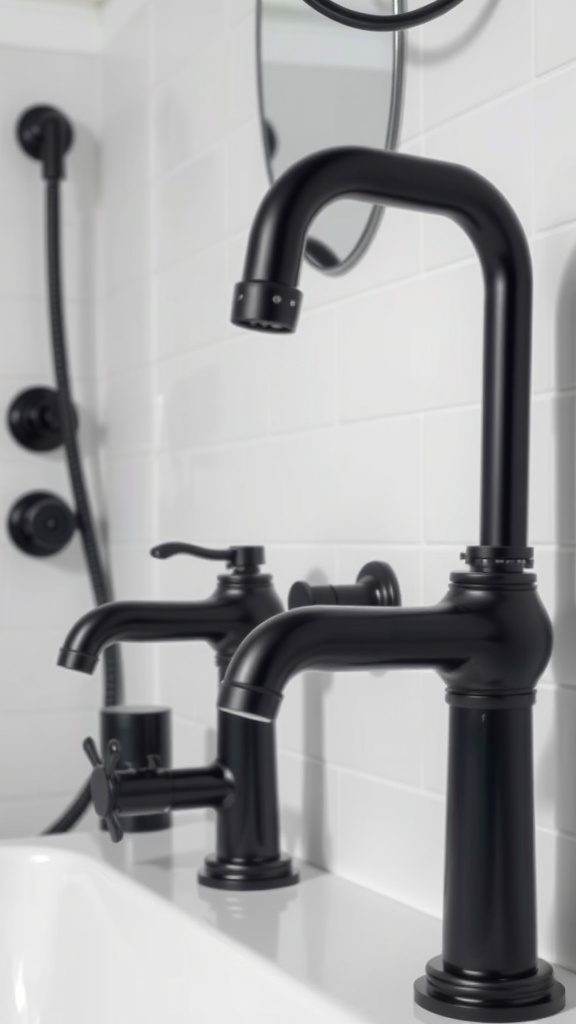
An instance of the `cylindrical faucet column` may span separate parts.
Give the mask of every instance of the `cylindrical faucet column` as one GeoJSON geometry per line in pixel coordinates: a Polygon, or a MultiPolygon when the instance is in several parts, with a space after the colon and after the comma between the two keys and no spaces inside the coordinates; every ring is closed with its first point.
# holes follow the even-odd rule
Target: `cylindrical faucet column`
{"type": "Polygon", "coordinates": [[[218,711],[218,759],[229,771],[234,781],[234,793],[232,799],[218,812],[216,855],[207,858],[199,879],[202,884],[218,888],[241,890],[275,888],[296,883],[298,879],[290,858],[281,854],[277,789],[275,724],[238,716],[218,711]]]}
{"type": "MultiPolygon", "coordinates": [[[[536,973],[537,965],[532,745],[532,706],[509,711],[457,706],[450,706],[450,720],[443,944],[444,969],[460,974],[511,977],[536,973]]],[[[533,703],[533,694],[520,699],[533,703]]],[[[448,703],[459,699],[448,695],[448,703]]]]}
{"type": "Polygon", "coordinates": [[[450,716],[443,930],[443,953],[428,963],[425,976],[415,983],[415,1002],[436,1013],[461,1020],[487,1022],[539,1020],[561,1011],[565,1003],[564,987],[555,980],[551,966],[537,957],[536,888],[533,794],[532,715],[535,693],[509,693],[502,683],[502,696],[476,695],[449,692],[450,716]]]}

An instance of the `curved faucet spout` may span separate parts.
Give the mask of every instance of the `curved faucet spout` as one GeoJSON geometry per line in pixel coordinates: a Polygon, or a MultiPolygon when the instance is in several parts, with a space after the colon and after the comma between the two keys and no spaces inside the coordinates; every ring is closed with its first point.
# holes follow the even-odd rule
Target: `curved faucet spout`
{"type": "Polygon", "coordinates": [[[94,672],[102,650],[115,643],[124,641],[141,642],[204,640],[215,645],[229,634],[240,617],[238,599],[223,600],[219,598],[196,602],[115,602],[101,605],[80,618],[70,631],[59,654],[58,662],[60,666],[89,674],[94,672]]]}
{"type": "Polygon", "coordinates": [[[243,280],[236,288],[231,318],[236,325],[259,330],[294,331],[302,297],[297,285],[307,232],[314,218],[326,204],[343,197],[442,214],[457,222],[473,242],[483,269],[485,285],[482,487],[480,545],[499,549],[510,548],[518,553],[527,545],[527,511],[532,282],[531,263],[527,239],[518,218],[506,200],[490,182],[464,166],[370,149],[346,147],[318,152],[290,167],[267,192],[254,221],[247,250],[243,280]]]}
{"type": "Polygon", "coordinates": [[[279,711],[283,691],[290,678],[305,669],[329,670],[353,670],[399,666],[406,667],[435,668],[445,673],[455,670],[469,658],[473,645],[486,639],[490,628],[482,615],[463,611],[456,603],[446,600],[435,606],[423,608],[316,607],[292,610],[263,623],[243,641],[231,662],[219,695],[220,710],[265,721],[274,721],[279,711]]]}

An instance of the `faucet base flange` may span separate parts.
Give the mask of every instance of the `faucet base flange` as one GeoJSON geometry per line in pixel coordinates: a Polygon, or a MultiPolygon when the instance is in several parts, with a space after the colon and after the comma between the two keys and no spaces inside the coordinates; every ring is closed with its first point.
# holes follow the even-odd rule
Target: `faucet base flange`
{"type": "Polygon", "coordinates": [[[499,1024],[540,1020],[560,1012],[565,1007],[565,990],[563,985],[555,979],[551,965],[545,961],[538,960],[536,973],[529,976],[499,979],[464,976],[444,970],[442,957],[438,956],[427,963],[426,974],[415,982],[414,991],[416,1004],[431,1012],[453,1019],[499,1024]]]}
{"type": "Polygon", "coordinates": [[[232,891],[252,891],[279,888],[297,884],[299,880],[299,873],[294,869],[291,858],[286,854],[270,862],[251,865],[234,863],[220,860],[214,856],[210,856],[205,859],[204,866],[198,874],[199,883],[204,886],[232,891]]]}

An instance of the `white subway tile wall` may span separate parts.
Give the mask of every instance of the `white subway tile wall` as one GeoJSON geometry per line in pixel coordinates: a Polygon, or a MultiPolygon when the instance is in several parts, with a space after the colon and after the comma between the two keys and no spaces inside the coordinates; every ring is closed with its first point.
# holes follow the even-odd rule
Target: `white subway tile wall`
{"type": "MultiPolygon", "coordinates": [[[[104,301],[103,420],[108,458],[113,558],[123,557],[122,581],[166,599],[210,593],[214,568],[188,561],[142,570],[150,542],[178,538],[206,543],[263,542],[283,597],[296,578],[351,580],[370,557],[388,560],[398,571],[406,604],[439,601],[463,546],[475,540],[478,528],[482,311],[482,278],[469,242],[449,221],[394,210],[387,213],[375,243],[359,266],[343,278],[329,279],[306,266],[301,277],[305,300],[300,329],[295,337],[271,339],[239,332],[227,321],[232,287],[241,276],[247,230],[267,184],[259,132],[254,58],[255,2],[226,0],[200,6],[181,0],[143,0],[130,17],[128,0],[111,0],[105,19],[103,140],[104,248],[113,267],[104,301]]],[[[467,163],[494,180],[514,205],[530,237],[535,265],[534,411],[532,437],[531,536],[537,545],[543,595],[554,618],[558,643],[536,707],[535,750],[541,920],[545,952],[576,968],[576,934],[559,909],[562,889],[576,875],[576,813],[572,797],[576,724],[575,578],[576,196],[572,123],[576,109],[576,51],[573,0],[470,0],[409,39],[403,147],[407,152],[467,163]]],[[[360,883],[439,914],[441,903],[447,714],[440,682],[431,673],[306,675],[290,683],[278,725],[281,800],[285,840],[290,850],[360,883]]],[[[181,765],[213,748],[216,678],[208,648],[181,644],[150,649],[141,664],[151,691],[173,706],[177,717],[176,756],[181,765]]]]}

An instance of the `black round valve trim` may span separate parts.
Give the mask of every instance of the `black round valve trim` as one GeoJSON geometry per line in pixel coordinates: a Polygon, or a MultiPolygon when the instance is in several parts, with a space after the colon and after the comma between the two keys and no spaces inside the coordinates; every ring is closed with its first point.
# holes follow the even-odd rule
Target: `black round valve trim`
{"type": "MultiPolygon", "coordinates": [[[[7,419],[9,429],[15,440],[25,448],[36,451],[50,451],[62,446],[63,438],[60,417],[58,393],[55,389],[44,387],[33,387],[20,392],[9,407],[7,419]]],[[[78,424],[77,416],[74,410],[74,417],[76,429],[78,424]]]]}
{"type": "Polygon", "coordinates": [[[42,161],[44,178],[53,181],[61,179],[64,175],[64,156],[73,144],[74,134],[70,121],[56,108],[44,105],[36,105],[24,111],[17,124],[16,133],[18,141],[26,153],[34,159],[42,161]]]}
{"type": "Polygon", "coordinates": [[[401,594],[398,580],[391,566],[384,562],[374,561],[363,566],[357,577],[354,585],[311,585],[304,581],[299,581],[293,584],[289,593],[288,606],[290,610],[303,607],[324,605],[392,607],[401,605],[401,594]]]}
{"type": "Polygon", "coordinates": [[[61,498],[49,492],[36,491],[23,496],[11,508],[8,518],[8,531],[15,545],[30,556],[45,557],[59,553],[70,541],[76,529],[77,522],[75,514],[61,498]]]}

